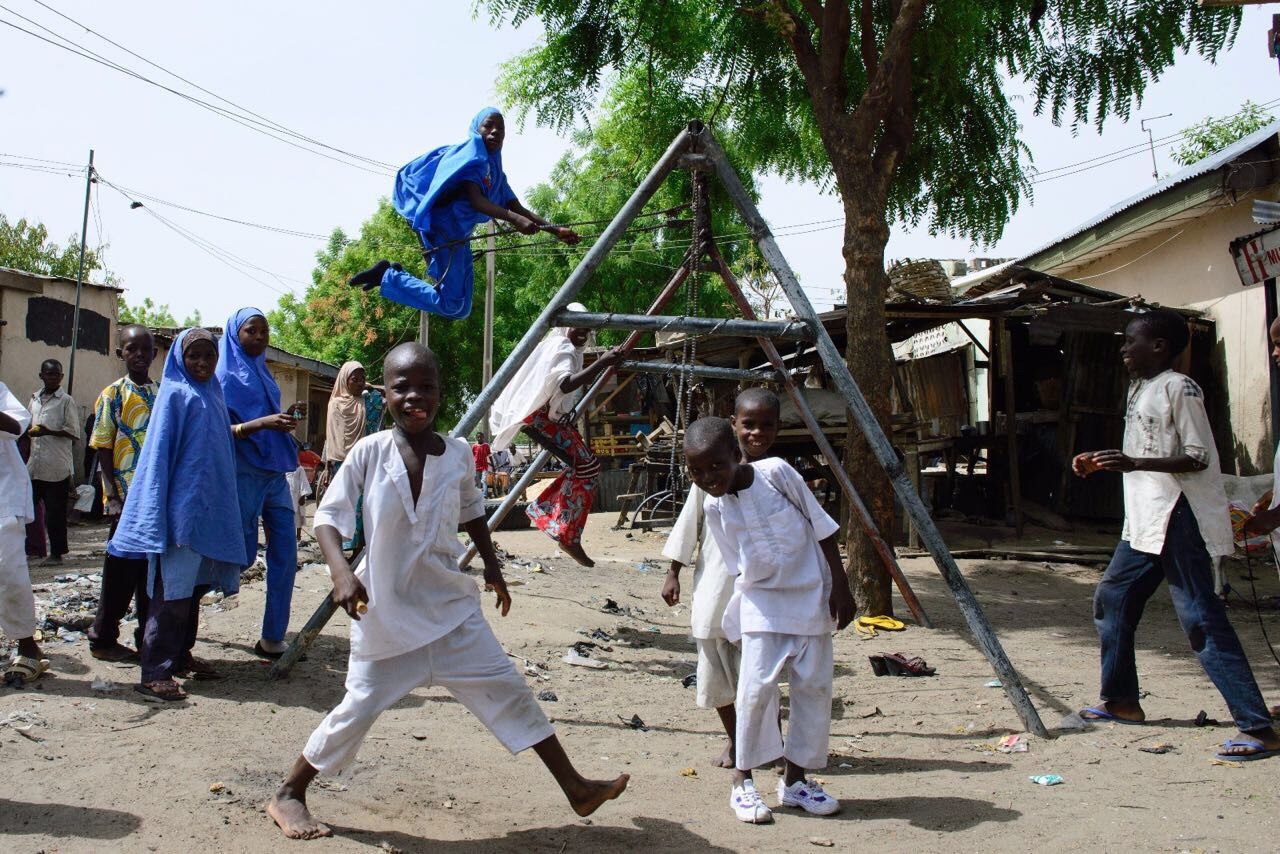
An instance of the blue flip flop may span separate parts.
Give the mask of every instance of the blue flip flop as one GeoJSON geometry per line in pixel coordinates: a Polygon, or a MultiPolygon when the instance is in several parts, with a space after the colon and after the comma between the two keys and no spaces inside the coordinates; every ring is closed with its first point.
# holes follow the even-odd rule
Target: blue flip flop
{"type": "Polygon", "coordinates": [[[1112,722],[1124,725],[1144,725],[1147,721],[1134,721],[1121,718],[1110,713],[1101,707],[1089,707],[1078,712],[1079,717],[1087,723],[1104,722],[1112,722]],[[1085,716],[1090,714],[1092,717],[1085,716]]]}
{"type": "Polygon", "coordinates": [[[1274,750],[1266,749],[1258,739],[1246,736],[1242,738],[1232,738],[1223,743],[1223,747],[1229,749],[1235,747],[1241,747],[1256,748],[1256,752],[1248,754],[1228,754],[1220,753],[1216,754],[1216,758],[1225,761],[1253,761],[1280,756],[1280,749],[1274,750]]]}

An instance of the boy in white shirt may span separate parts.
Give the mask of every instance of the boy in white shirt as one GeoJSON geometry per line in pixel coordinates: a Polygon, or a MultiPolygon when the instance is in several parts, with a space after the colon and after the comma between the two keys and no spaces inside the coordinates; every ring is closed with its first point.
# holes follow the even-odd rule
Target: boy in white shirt
{"type": "Polygon", "coordinates": [[[626,789],[628,774],[611,781],[589,781],[577,773],[524,680],[515,669],[481,614],[477,584],[456,567],[462,550],[455,535],[460,520],[484,560],[484,583],[495,592],[503,617],[512,605],[484,518],[484,502],[473,480],[474,463],[466,441],[442,437],[433,428],[441,397],[436,357],[420,344],[408,343],[394,348],[385,359],[386,403],[396,428],[363,438],[351,449],[315,513],[314,530],[334,581],[333,600],[351,616],[351,653],[344,700],[321,723],[266,809],[288,838],[331,836],[331,829],[313,819],[306,805],[306,788],[318,773],[334,773],[350,763],[377,717],[417,687],[444,686],[514,754],[532,747],[553,775],[576,813],[584,817],[626,789]],[[367,546],[353,571],[342,550],[342,540],[354,534],[356,500],[362,492],[367,546]]]}
{"type": "Polygon", "coordinates": [[[4,384],[0,382],[0,628],[9,639],[17,640],[17,649],[4,674],[4,681],[27,683],[39,678],[50,666],[33,637],[37,621],[25,549],[25,525],[34,519],[32,492],[27,481],[28,473],[17,447],[17,441],[32,421],[30,413],[4,384]]]}
{"type": "Polygon", "coordinates": [[[1162,309],[1137,315],[1127,326],[1120,356],[1133,379],[1127,396],[1123,449],[1082,453],[1073,460],[1073,471],[1082,478],[1098,471],[1123,472],[1125,519],[1121,540],[1095,593],[1094,616],[1101,643],[1101,703],[1079,713],[1086,720],[1139,724],[1146,720],[1140,703],[1134,639],[1146,602],[1166,579],[1179,621],[1204,670],[1222,695],[1242,734],[1226,742],[1217,757],[1228,760],[1254,760],[1280,754],[1280,740],[1239,640],[1214,589],[1211,555],[1231,555],[1234,545],[1215,444],[1199,385],[1170,367],[1190,341],[1185,320],[1175,312],[1162,309]]]}
{"type": "Polygon", "coordinates": [[[840,805],[804,773],[826,766],[833,673],[832,630],[848,626],[855,606],[838,550],[837,525],[817,503],[797,471],[779,458],[743,464],[731,424],[722,418],[702,418],[688,426],[683,444],[690,477],[707,495],[704,506],[706,521],[730,573],[736,576],[734,592],[726,608],[722,629],[729,640],[741,642],[741,662],[736,701],[735,773],[729,804],[740,821],[768,823],[773,816],[754,787],[752,769],[781,757],[785,760],[784,778],[778,784],[779,805],[799,807],[814,815],[831,815],[840,805]],[[779,684],[785,677],[790,687],[790,717],[785,744],[777,726],[780,697],[779,684]]]}
{"type": "MultiPolygon", "coordinates": [[[[733,769],[736,716],[733,704],[737,689],[740,658],[739,646],[726,638],[722,626],[725,609],[733,591],[734,577],[729,572],[714,538],[704,531],[704,492],[694,483],[661,554],[672,561],[660,593],[669,607],[678,604],[681,593],[679,571],[696,559],[691,610],[691,630],[698,652],[696,682],[697,706],[716,710],[729,738],[729,743],[714,765],[733,769]]],[[[764,387],[752,387],[737,395],[732,423],[744,463],[762,459],[775,441],[779,427],[780,402],[776,394],[764,387]]]]}

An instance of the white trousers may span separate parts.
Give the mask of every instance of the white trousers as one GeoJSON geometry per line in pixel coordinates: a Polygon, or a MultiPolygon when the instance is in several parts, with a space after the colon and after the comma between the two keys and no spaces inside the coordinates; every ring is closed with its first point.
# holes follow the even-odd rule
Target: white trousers
{"type": "Polygon", "coordinates": [[[34,600],[25,549],[25,525],[19,518],[10,516],[0,520],[0,628],[11,641],[32,637],[37,625],[34,600]]]}
{"type": "Polygon", "coordinates": [[[723,638],[695,638],[698,656],[697,667],[697,706],[707,709],[717,709],[734,703],[737,690],[741,654],[739,646],[723,638]]]}
{"type": "Polygon", "coordinates": [[[833,676],[833,648],[831,635],[804,636],[751,631],[742,635],[741,667],[737,697],[736,759],[738,770],[750,770],[782,757],[806,770],[822,769],[827,764],[833,676]],[[790,711],[785,746],[778,727],[780,696],[779,682],[789,682],[790,711]]]}
{"type": "Polygon", "coordinates": [[[321,773],[335,773],[350,764],[377,717],[417,687],[443,686],[486,726],[511,753],[519,753],[555,733],[522,676],[516,670],[478,609],[453,631],[421,648],[379,661],[350,661],[344,699],[321,723],[308,740],[302,756],[321,773]]]}

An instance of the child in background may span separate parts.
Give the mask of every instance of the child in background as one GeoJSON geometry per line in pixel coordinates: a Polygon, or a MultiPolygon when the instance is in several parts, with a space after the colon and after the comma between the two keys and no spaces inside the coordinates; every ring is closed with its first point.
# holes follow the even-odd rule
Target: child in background
{"type": "Polygon", "coordinates": [[[684,439],[685,459],[693,482],[708,494],[704,507],[707,523],[730,573],[736,576],[734,591],[726,607],[722,626],[727,640],[742,642],[736,706],[735,769],[730,804],[737,818],[748,823],[769,823],[773,816],[754,787],[752,769],[782,757],[785,761],[784,777],[778,783],[778,803],[818,815],[831,815],[840,807],[815,781],[807,780],[804,772],[826,766],[834,669],[831,630],[846,627],[853,617],[853,599],[838,551],[837,524],[821,508],[797,471],[779,458],[743,464],[732,425],[722,418],[702,418],[690,425],[684,439]],[[779,682],[786,680],[790,688],[790,715],[785,743],[777,725],[780,703],[779,682]]]}
{"type": "MultiPolygon", "coordinates": [[[[104,510],[111,521],[108,540],[115,534],[132,479],[137,468],[159,386],[148,375],[156,354],[153,336],[145,326],[132,324],[120,328],[117,355],[125,364],[127,374],[102,390],[96,405],[94,425],[89,444],[96,454],[102,482],[104,510]]],[[[137,661],[139,652],[119,643],[119,625],[133,599],[138,623],[135,633],[135,645],[140,648],[146,621],[148,561],[145,554],[114,554],[109,547],[103,563],[101,592],[94,623],[87,633],[92,657],[108,661],[137,661]]]]}
{"type": "Polygon", "coordinates": [[[8,638],[17,641],[17,649],[4,674],[5,684],[33,682],[48,670],[49,665],[34,638],[37,621],[25,547],[25,525],[34,519],[32,494],[28,481],[28,473],[17,447],[17,440],[27,429],[31,419],[30,413],[1,381],[0,383],[0,628],[8,638]]]}
{"type": "Polygon", "coordinates": [[[286,476],[295,509],[296,541],[301,543],[302,529],[305,525],[305,504],[306,498],[313,494],[306,470],[303,466],[299,465],[299,467],[286,476]]]}
{"type": "Polygon", "coordinates": [[[1227,741],[1217,755],[1222,760],[1257,760],[1280,754],[1280,740],[1237,635],[1214,588],[1211,555],[1229,555],[1235,550],[1216,448],[1199,385],[1171,367],[1190,341],[1186,322],[1178,313],[1162,309],[1140,314],[1127,325],[1121,357],[1133,379],[1128,391],[1122,449],[1082,453],[1073,459],[1073,469],[1081,478],[1098,471],[1123,472],[1125,519],[1121,539],[1095,593],[1094,616],[1101,647],[1101,703],[1079,712],[1085,720],[1135,724],[1144,722],[1135,654],[1135,636],[1146,602],[1166,579],[1178,619],[1202,666],[1226,702],[1241,734],[1227,741]]]}
{"type": "Polygon", "coordinates": [[[43,361],[39,374],[43,386],[29,401],[31,451],[27,465],[35,502],[44,505],[44,519],[49,541],[49,555],[43,565],[60,565],[68,549],[67,527],[68,519],[68,501],[74,469],[73,444],[81,435],[80,410],[72,397],[60,388],[63,377],[62,365],[57,359],[43,361]]]}
{"type": "Polygon", "coordinates": [[[213,586],[230,595],[238,591],[243,550],[230,423],[220,386],[213,377],[218,358],[214,336],[202,328],[183,330],[168,353],[148,429],[148,433],[111,547],[118,553],[139,553],[147,555],[149,602],[140,654],[142,673],[135,690],[154,700],[179,701],[188,696],[173,676],[189,672],[198,679],[219,678],[211,666],[191,655],[198,627],[200,597],[213,586]]]}
{"type": "Polygon", "coordinates": [[[253,307],[241,308],[228,320],[221,342],[217,373],[231,421],[236,455],[238,503],[242,514],[242,566],[249,567],[257,557],[259,520],[266,534],[266,597],[261,636],[254,648],[257,655],[274,660],[283,654],[297,567],[296,511],[285,476],[299,466],[292,432],[306,409],[306,402],[295,402],[286,413],[281,405],[281,391],[265,363],[271,333],[264,313],[253,307]]]}
{"type": "Polygon", "coordinates": [[[484,583],[496,592],[496,604],[504,617],[512,605],[485,522],[483,501],[473,481],[474,464],[465,440],[445,438],[433,429],[442,396],[436,359],[429,349],[413,342],[393,348],[384,362],[387,402],[395,428],[362,439],[351,450],[315,513],[315,533],[333,578],[333,601],[351,616],[350,658],[344,700],[321,722],[266,810],[288,838],[313,838],[332,835],[331,829],[313,819],[306,804],[307,788],[318,773],[334,773],[350,763],[378,716],[416,688],[435,685],[446,688],[514,754],[532,747],[553,775],[576,813],[584,817],[626,789],[628,774],[607,782],[583,779],[574,768],[529,689],[482,616],[477,584],[456,566],[462,550],[456,536],[460,521],[484,561],[484,583]],[[354,532],[357,497],[362,494],[368,544],[353,570],[342,549],[342,539],[354,532]]]}
{"type": "MultiPolygon", "coordinates": [[[[704,529],[704,491],[693,484],[662,553],[672,562],[660,594],[669,607],[678,604],[681,595],[680,570],[693,562],[697,551],[691,609],[691,629],[698,652],[697,677],[697,703],[700,708],[716,710],[729,738],[729,744],[714,765],[725,768],[734,768],[736,725],[734,699],[737,691],[740,655],[739,647],[726,639],[722,626],[726,606],[733,591],[734,577],[729,572],[715,540],[704,529]]],[[[779,425],[780,402],[776,394],[764,387],[752,387],[737,395],[732,423],[744,463],[749,463],[763,458],[776,438],[779,425]]]]}

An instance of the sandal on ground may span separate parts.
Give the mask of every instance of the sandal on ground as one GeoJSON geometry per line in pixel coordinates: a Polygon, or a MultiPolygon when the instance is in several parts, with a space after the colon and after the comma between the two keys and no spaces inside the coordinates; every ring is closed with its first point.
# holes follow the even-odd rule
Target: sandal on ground
{"type": "Polygon", "coordinates": [[[188,695],[176,681],[171,679],[141,683],[134,686],[135,691],[149,698],[167,702],[176,702],[188,699],[188,695]]]}
{"type": "Polygon", "coordinates": [[[1109,712],[1102,706],[1096,707],[1088,707],[1079,711],[1078,716],[1086,722],[1112,722],[1124,725],[1144,725],[1146,720],[1138,721],[1121,718],[1109,712]]]}
{"type": "Polygon", "coordinates": [[[908,657],[901,653],[889,653],[869,657],[873,670],[877,676],[886,675],[909,677],[917,677],[932,676],[936,674],[936,669],[929,666],[923,658],[917,657],[908,657]]]}
{"type": "Polygon", "coordinates": [[[18,683],[25,685],[33,683],[44,673],[49,670],[50,661],[46,659],[37,659],[32,657],[19,655],[14,657],[4,672],[4,680],[6,684],[13,684],[18,683]]]}
{"type": "Polygon", "coordinates": [[[214,681],[226,678],[210,662],[188,655],[187,661],[181,666],[175,669],[175,673],[179,675],[188,674],[197,681],[214,681]]]}
{"type": "Polygon", "coordinates": [[[90,648],[90,655],[96,659],[109,662],[139,662],[139,653],[135,650],[120,643],[109,647],[97,648],[90,648]]]}
{"type": "Polygon", "coordinates": [[[907,627],[903,622],[887,616],[865,616],[857,618],[855,627],[871,628],[888,631],[902,631],[907,627]]]}
{"type": "Polygon", "coordinates": [[[1248,748],[1252,751],[1248,753],[1228,753],[1220,752],[1215,755],[1217,759],[1225,761],[1253,761],[1280,756],[1280,749],[1267,749],[1261,741],[1254,737],[1246,735],[1242,735],[1227,740],[1223,744],[1223,749],[1228,750],[1235,748],[1248,748]]]}

